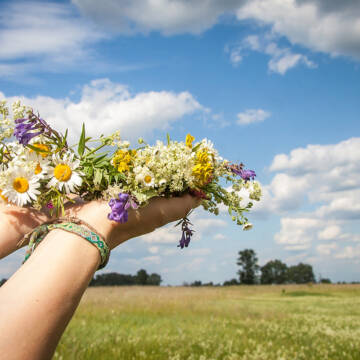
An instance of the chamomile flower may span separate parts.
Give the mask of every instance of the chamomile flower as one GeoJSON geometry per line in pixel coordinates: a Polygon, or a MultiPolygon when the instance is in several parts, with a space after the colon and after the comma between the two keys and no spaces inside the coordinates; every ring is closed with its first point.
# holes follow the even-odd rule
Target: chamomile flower
{"type": "Polygon", "coordinates": [[[140,171],[136,177],[136,180],[144,186],[149,188],[154,187],[155,183],[154,174],[146,167],[144,167],[141,172],[140,171]]]}
{"type": "Polygon", "coordinates": [[[6,183],[3,188],[1,193],[1,197],[11,203],[14,203],[19,206],[23,206],[36,200],[40,192],[38,189],[40,187],[39,178],[30,171],[26,169],[17,167],[13,167],[8,169],[7,174],[7,179],[6,183]]]}
{"type": "Polygon", "coordinates": [[[74,153],[67,152],[61,159],[60,154],[54,154],[52,158],[54,165],[49,167],[49,175],[52,177],[46,187],[54,187],[62,191],[64,188],[66,193],[67,194],[75,192],[75,188],[81,186],[82,183],[81,172],[77,170],[80,164],[80,160],[74,160],[74,153]]]}
{"type": "Polygon", "coordinates": [[[50,163],[47,157],[44,157],[43,155],[33,152],[35,151],[30,151],[27,156],[27,162],[33,164],[34,172],[34,174],[38,176],[41,179],[45,178],[49,172],[50,170],[50,163]]]}

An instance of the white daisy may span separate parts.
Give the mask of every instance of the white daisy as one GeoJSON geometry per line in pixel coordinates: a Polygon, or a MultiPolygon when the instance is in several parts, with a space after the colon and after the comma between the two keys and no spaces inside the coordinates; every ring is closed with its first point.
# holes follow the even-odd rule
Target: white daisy
{"type": "Polygon", "coordinates": [[[1,193],[1,197],[6,200],[19,206],[23,206],[28,203],[31,203],[32,201],[37,199],[37,195],[41,192],[37,189],[40,187],[39,178],[29,171],[23,168],[14,167],[8,169],[7,176],[8,174],[6,183],[3,188],[1,193]]]}
{"type": "Polygon", "coordinates": [[[146,187],[154,187],[155,182],[153,173],[146,167],[144,167],[141,172],[140,172],[136,175],[136,179],[138,183],[140,183],[146,187]]]}
{"type": "Polygon", "coordinates": [[[67,194],[75,191],[75,187],[81,186],[82,182],[81,173],[80,171],[74,171],[80,166],[80,160],[74,160],[74,153],[67,152],[61,159],[58,154],[54,154],[52,160],[55,166],[50,166],[49,174],[52,178],[47,185],[47,187],[57,187],[61,192],[64,188],[67,194]]]}
{"type": "Polygon", "coordinates": [[[29,152],[27,158],[27,162],[30,163],[30,161],[33,165],[35,175],[36,175],[41,179],[45,178],[50,171],[50,163],[47,157],[45,157],[34,152],[29,152]]]}

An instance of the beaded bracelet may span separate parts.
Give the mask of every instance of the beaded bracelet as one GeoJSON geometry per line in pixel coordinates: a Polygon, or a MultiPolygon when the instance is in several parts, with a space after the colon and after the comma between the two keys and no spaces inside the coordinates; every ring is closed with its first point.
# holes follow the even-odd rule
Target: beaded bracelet
{"type": "Polygon", "coordinates": [[[28,248],[23,263],[29,258],[36,248],[49,232],[54,229],[60,229],[80,236],[98,248],[101,258],[101,262],[97,270],[104,268],[109,260],[110,250],[103,237],[96,232],[91,226],[82,220],[74,217],[70,217],[68,218],[60,218],[46,222],[37,227],[27,234],[24,237],[18,244],[19,247],[28,240],[28,248]]]}

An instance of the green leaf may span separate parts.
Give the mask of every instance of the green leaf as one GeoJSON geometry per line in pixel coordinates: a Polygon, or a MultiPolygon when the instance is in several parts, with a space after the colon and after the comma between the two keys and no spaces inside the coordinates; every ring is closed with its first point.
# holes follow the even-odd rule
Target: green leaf
{"type": "Polygon", "coordinates": [[[198,143],[193,149],[192,147],[192,152],[196,152],[199,148],[201,144],[202,143],[198,143]]]}
{"type": "Polygon", "coordinates": [[[63,137],[61,146],[64,147],[66,143],[68,134],[68,129],[66,129],[65,134],[63,137]]]}
{"type": "Polygon", "coordinates": [[[85,148],[85,141],[86,143],[85,134],[85,124],[83,123],[82,127],[82,131],[80,137],[80,138],[78,146],[78,154],[81,156],[83,156],[85,148]]]}
{"type": "Polygon", "coordinates": [[[97,185],[101,184],[102,176],[103,176],[103,172],[99,169],[95,168],[94,184],[97,185]]]}
{"type": "Polygon", "coordinates": [[[170,136],[167,132],[167,145],[170,145],[170,136]]]}

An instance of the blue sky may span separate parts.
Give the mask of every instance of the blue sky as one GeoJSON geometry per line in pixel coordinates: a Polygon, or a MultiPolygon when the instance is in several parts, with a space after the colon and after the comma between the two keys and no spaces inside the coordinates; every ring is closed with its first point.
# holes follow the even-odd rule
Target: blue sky
{"type": "MultiPolygon", "coordinates": [[[[249,219],[255,224],[253,231],[243,232],[222,213],[218,218],[199,210],[192,216],[197,233],[190,248],[180,251],[176,246],[178,231],[169,226],[145,237],[132,240],[114,251],[106,271],[133,273],[141,268],[161,274],[165,284],[179,284],[196,280],[220,282],[235,277],[237,252],[245,248],[255,248],[261,266],[271,259],[278,258],[290,265],[304,262],[312,264],[317,276],[349,281],[359,280],[360,236],[360,140],[359,136],[360,90],[360,6],[357,1],[301,0],[234,0],[221,2],[214,0],[192,1],[178,0],[105,0],[101,2],[90,0],[24,2],[0,0],[0,98],[21,99],[38,110],[52,125],[62,130],[68,128],[76,137],[83,121],[93,136],[119,129],[123,137],[134,141],[141,135],[149,142],[165,138],[168,131],[173,139],[182,140],[189,131],[199,140],[206,137],[212,140],[222,156],[230,160],[243,162],[257,173],[264,190],[263,200],[255,208],[249,219]]],[[[17,269],[23,255],[21,251],[0,262],[0,277],[7,277],[17,269]]]]}

